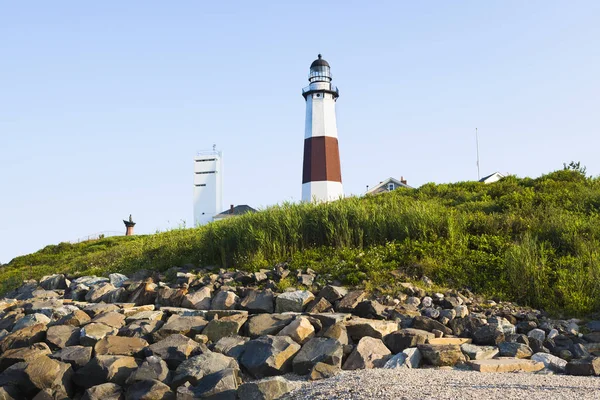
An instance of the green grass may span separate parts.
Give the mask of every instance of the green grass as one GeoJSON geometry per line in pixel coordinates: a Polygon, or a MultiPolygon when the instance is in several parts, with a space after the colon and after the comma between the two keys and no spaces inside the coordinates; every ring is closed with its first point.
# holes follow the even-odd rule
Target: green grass
{"type": "Polygon", "coordinates": [[[292,268],[310,268],[346,283],[388,293],[397,291],[397,279],[416,279],[426,274],[438,285],[457,288],[465,287],[479,293],[557,312],[583,314],[599,310],[600,303],[600,179],[586,177],[582,171],[565,169],[535,179],[510,177],[491,185],[472,182],[449,184],[427,184],[416,190],[400,189],[388,194],[349,198],[327,204],[286,204],[194,229],[178,229],[158,234],[129,237],[113,237],[84,243],[51,245],[35,253],[15,259],[0,268],[0,289],[5,291],[18,285],[21,280],[58,272],[81,274],[129,273],[141,268],[164,270],[189,263],[199,266],[213,265],[251,270],[271,266],[279,262],[288,262],[292,268]]]}

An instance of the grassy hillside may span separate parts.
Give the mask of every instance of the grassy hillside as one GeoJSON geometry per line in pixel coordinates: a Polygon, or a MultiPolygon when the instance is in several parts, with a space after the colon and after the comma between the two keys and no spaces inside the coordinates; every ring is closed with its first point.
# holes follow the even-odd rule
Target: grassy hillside
{"type": "Polygon", "coordinates": [[[141,268],[164,269],[188,263],[250,269],[265,267],[281,262],[289,262],[292,267],[310,267],[321,273],[328,273],[346,283],[392,293],[397,289],[394,284],[399,275],[417,278],[425,274],[440,285],[459,288],[467,287],[476,292],[537,307],[574,314],[597,311],[600,307],[600,178],[587,178],[581,170],[568,169],[554,172],[536,179],[509,177],[490,185],[473,182],[450,184],[427,184],[416,190],[401,189],[387,194],[347,199],[323,205],[287,204],[256,213],[194,229],[180,229],[153,235],[108,238],[84,243],[51,245],[35,253],[15,259],[0,269],[1,290],[6,290],[17,285],[23,279],[56,272],[84,274],[126,273],[141,268]]]}

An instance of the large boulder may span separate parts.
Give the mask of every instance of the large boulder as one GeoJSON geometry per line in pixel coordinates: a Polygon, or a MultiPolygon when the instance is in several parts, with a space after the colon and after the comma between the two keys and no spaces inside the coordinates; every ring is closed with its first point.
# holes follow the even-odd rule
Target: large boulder
{"type": "Polygon", "coordinates": [[[24,371],[25,377],[24,385],[20,388],[26,393],[33,394],[46,389],[52,389],[61,396],[71,397],[73,393],[72,381],[73,371],[69,364],[60,362],[44,355],[35,359],[35,361],[28,364],[24,371]]]}
{"type": "Polygon", "coordinates": [[[293,370],[296,374],[303,375],[308,374],[315,365],[320,362],[340,367],[342,362],[343,352],[343,347],[341,343],[334,339],[326,337],[315,337],[317,338],[310,339],[301,349],[293,359],[293,370]]]}
{"type": "Polygon", "coordinates": [[[260,291],[258,290],[250,290],[248,294],[242,300],[240,304],[241,308],[248,311],[252,313],[273,313],[274,309],[274,297],[273,292],[269,289],[260,291]]]}
{"type": "Polygon", "coordinates": [[[92,320],[93,323],[102,323],[108,326],[119,329],[125,325],[126,317],[123,313],[112,311],[110,312],[102,313],[95,316],[92,320]]]}
{"type": "Polygon", "coordinates": [[[231,310],[236,309],[239,303],[239,298],[234,292],[230,291],[225,291],[221,290],[216,294],[212,300],[211,305],[211,310],[231,310]]]}
{"type": "Polygon", "coordinates": [[[76,346],[72,346],[70,347],[66,347],[63,349],[53,353],[48,357],[70,364],[73,368],[75,370],[84,366],[90,361],[92,354],[92,347],[76,346]]]}
{"type": "Polygon", "coordinates": [[[349,335],[353,340],[357,342],[362,338],[367,336],[380,339],[389,334],[398,330],[398,322],[367,319],[361,318],[353,318],[346,321],[345,324],[349,335]]]}
{"type": "Polygon", "coordinates": [[[45,343],[36,343],[30,346],[12,349],[5,351],[0,357],[0,372],[17,363],[22,362],[30,363],[40,356],[52,354],[49,348],[45,343]]]}
{"type": "Polygon", "coordinates": [[[431,332],[434,330],[442,331],[441,332],[446,335],[450,335],[454,332],[450,328],[431,318],[423,316],[415,316],[413,322],[413,328],[427,331],[431,332]]]}
{"type": "Polygon", "coordinates": [[[101,301],[103,296],[116,289],[113,285],[107,282],[104,282],[97,285],[92,286],[89,291],[85,296],[85,300],[92,303],[96,303],[101,301]]]}
{"type": "Polygon", "coordinates": [[[458,345],[442,345],[422,344],[417,346],[418,350],[420,351],[424,361],[428,364],[439,367],[442,366],[452,366],[465,361],[465,357],[458,345]]]}
{"type": "MultiPolygon", "coordinates": [[[[344,296],[336,305],[336,311],[346,313],[351,313],[357,305],[365,299],[367,295],[367,292],[363,290],[353,290],[344,295],[344,296]]],[[[332,297],[328,297],[326,293],[322,296],[332,303],[336,300],[332,301],[331,300],[332,297]]]]}
{"type": "Polygon", "coordinates": [[[202,398],[218,400],[236,400],[237,396],[238,382],[240,381],[238,369],[228,368],[205,376],[194,386],[180,386],[177,391],[177,400],[184,400],[202,398]]]}
{"type": "Polygon", "coordinates": [[[420,365],[422,357],[420,351],[416,348],[408,348],[403,351],[395,355],[389,359],[385,364],[383,368],[389,369],[404,368],[418,368],[420,365]]]}
{"type": "Polygon", "coordinates": [[[174,334],[166,338],[149,346],[145,350],[147,356],[155,355],[164,360],[170,368],[175,369],[184,361],[190,357],[201,354],[205,351],[201,345],[186,336],[179,334],[174,334]]]}
{"type": "Polygon", "coordinates": [[[203,334],[206,335],[211,342],[215,343],[224,337],[237,335],[240,329],[247,320],[247,316],[240,314],[238,315],[227,316],[218,319],[216,318],[210,321],[203,330],[203,334]]]}
{"type": "Polygon", "coordinates": [[[107,336],[114,335],[118,334],[118,329],[109,326],[101,323],[91,323],[86,325],[80,329],[80,344],[86,346],[93,346],[100,340],[107,336]]]}
{"type": "Polygon", "coordinates": [[[251,317],[246,324],[247,333],[250,338],[255,338],[266,335],[275,335],[280,331],[294,319],[294,315],[284,314],[262,314],[251,317]]]}
{"type": "Polygon", "coordinates": [[[482,346],[474,345],[470,343],[465,343],[461,345],[460,344],[461,350],[468,360],[479,360],[490,359],[496,357],[499,353],[498,347],[492,346],[482,346]]]}
{"type": "Polygon", "coordinates": [[[256,378],[261,378],[269,376],[281,375],[291,371],[293,358],[300,350],[301,346],[286,336],[274,336],[266,335],[250,341],[246,345],[243,353],[240,359],[240,364],[247,370],[249,374],[256,378]]]}
{"type": "Polygon", "coordinates": [[[337,375],[341,371],[341,367],[337,365],[332,365],[321,362],[317,363],[311,370],[308,378],[312,381],[331,378],[337,375]]]}
{"type": "Polygon", "coordinates": [[[209,286],[205,286],[195,292],[186,294],[183,299],[181,305],[183,307],[199,310],[210,310],[211,303],[212,297],[212,290],[209,286]]]}
{"type": "Polygon", "coordinates": [[[386,310],[384,306],[375,300],[364,300],[355,306],[352,312],[355,315],[363,318],[378,319],[386,319],[386,310]]]}
{"type": "Polygon", "coordinates": [[[184,297],[187,293],[187,289],[183,288],[171,288],[164,286],[157,289],[156,304],[162,306],[181,307],[184,297]]]}
{"type": "Polygon", "coordinates": [[[283,377],[277,376],[261,380],[245,383],[239,386],[237,394],[240,399],[249,400],[274,400],[279,399],[291,391],[295,389],[295,385],[283,377]]]}
{"type": "Polygon", "coordinates": [[[298,317],[280,331],[276,336],[288,336],[298,343],[302,345],[312,338],[315,334],[315,330],[308,318],[304,317],[298,317]]]}
{"type": "Polygon", "coordinates": [[[239,365],[235,359],[216,352],[207,352],[207,353],[192,357],[179,365],[175,371],[171,386],[176,387],[180,386],[188,382],[192,385],[197,385],[200,379],[207,375],[214,373],[227,368],[239,369],[239,365]]]}
{"type": "Polygon", "coordinates": [[[144,349],[148,346],[148,342],[143,339],[132,337],[112,336],[108,336],[95,343],[94,350],[96,355],[117,355],[134,356],[141,355],[144,349]]]}
{"type": "Polygon", "coordinates": [[[153,282],[151,278],[148,278],[134,289],[129,297],[128,302],[133,303],[137,306],[152,304],[154,304],[156,299],[157,294],[155,290],[156,286],[153,282]]]}
{"type": "Polygon", "coordinates": [[[492,346],[497,345],[505,340],[505,336],[504,332],[501,327],[495,324],[488,324],[480,327],[474,331],[472,336],[474,344],[479,345],[485,345],[492,346]]]}
{"type": "Polygon", "coordinates": [[[186,316],[172,315],[163,326],[152,335],[155,341],[159,341],[173,334],[180,334],[192,337],[198,334],[200,334],[208,323],[203,317],[197,316],[186,316]]]}
{"type": "Polygon", "coordinates": [[[83,367],[78,369],[74,375],[73,380],[77,385],[84,388],[88,388],[108,382],[117,384],[123,386],[131,373],[137,369],[138,365],[134,357],[125,356],[99,355],[92,359],[83,367]]]}
{"type": "Polygon", "coordinates": [[[320,331],[320,336],[335,339],[343,345],[347,345],[350,343],[350,339],[347,330],[346,326],[341,321],[330,326],[326,329],[320,331]]]}
{"type": "Polygon", "coordinates": [[[533,354],[532,349],[528,346],[524,344],[516,342],[503,342],[499,344],[498,343],[499,355],[503,357],[526,358],[530,358],[533,354]]]}
{"type": "Polygon", "coordinates": [[[42,288],[46,290],[66,289],[70,286],[70,281],[66,279],[65,274],[54,274],[49,276],[45,276],[40,279],[39,284],[42,288]]]}
{"type": "Polygon", "coordinates": [[[588,359],[580,359],[572,360],[567,363],[565,367],[565,371],[567,375],[588,376],[600,376],[600,357],[595,357],[588,359]]]}
{"type": "Polygon", "coordinates": [[[22,347],[26,347],[44,340],[46,335],[46,324],[36,324],[34,325],[25,327],[3,337],[0,341],[0,352],[4,352],[9,349],[22,347]]]}
{"type": "Polygon", "coordinates": [[[220,353],[239,360],[244,350],[245,345],[249,340],[249,338],[240,336],[228,336],[222,338],[215,343],[213,350],[220,353]]]}
{"type": "Polygon", "coordinates": [[[425,344],[430,339],[436,338],[434,334],[424,330],[410,328],[406,328],[391,333],[384,336],[383,340],[385,344],[390,350],[394,354],[400,353],[405,349],[412,347],[415,347],[420,344],[425,344]]]}
{"type": "Polygon", "coordinates": [[[338,286],[327,285],[318,293],[318,297],[326,299],[330,304],[334,304],[337,301],[341,299],[348,294],[348,290],[346,288],[338,286]]]}
{"type": "Polygon", "coordinates": [[[157,380],[170,385],[171,377],[171,373],[165,361],[156,356],[148,356],[142,363],[129,377],[126,382],[129,385],[138,381],[149,380],[157,380]]]}
{"type": "Polygon", "coordinates": [[[310,291],[304,290],[295,290],[297,291],[283,293],[277,296],[275,309],[276,313],[291,312],[302,312],[307,304],[314,299],[314,295],[310,291]]]}
{"type": "Polygon", "coordinates": [[[546,353],[536,353],[531,356],[531,360],[543,363],[545,367],[549,370],[559,373],[564,373],[567,365],[567,361],[553,355],[546,353]]]}
{"type": "Polygon", "coordinates": [[[391,353],[382,340],[371,337],[363,337],[344,363],[342,368],[345,370],[366,369],[383,367],[383,366],[390,357],[391,353]]]}
{"type": "Polygon", "coordinates": [[[78,309],[67,315],[59,319],[56,323],[56,325],[67,325],[72,326],[79,327],[88,323],[92,320],[87,313],[83,311],[78,309]]]}
{"type": "Polygon", "coordinates": [[[66,347],[71,346],[79,345],[80,330],[78,327],[69,325],[56,325],[48,328],[46,335],[46,342],[54,348],[62,349],[66,347]]]}
{"type": "Polygon", "coordinates": [[[142,380],[134,383],[128,387],[125,399],[128,400],[176,400],[176,395],[169,386],[158,380],[142,380]]]}
{"type": "Polygon", "coordinates": [[[41,313],[34,313],[25,316],[17,321],[12,328],[12,333],[23,328],[38,324],[42,324],[47,325],[51,320],[49,317],[41,313]]]}
{"type": "Polygon", "coordinates": [[[81,400],[124,400],[123,389],[119,385],[112,383],[104,383],[88,388],[84,393],[81,400]]]}

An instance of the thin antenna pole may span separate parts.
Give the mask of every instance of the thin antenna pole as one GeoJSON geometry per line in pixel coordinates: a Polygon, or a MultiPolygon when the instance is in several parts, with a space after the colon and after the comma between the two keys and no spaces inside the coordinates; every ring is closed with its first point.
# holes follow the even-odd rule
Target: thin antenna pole
{"type": "Polygon", "coordinates": [[[477,160],[476,164],[477,166],[478,181],[480,178],[480,167],[479,152],[478,133],[477,127],[476,129],[476,142],[477,160]]]}

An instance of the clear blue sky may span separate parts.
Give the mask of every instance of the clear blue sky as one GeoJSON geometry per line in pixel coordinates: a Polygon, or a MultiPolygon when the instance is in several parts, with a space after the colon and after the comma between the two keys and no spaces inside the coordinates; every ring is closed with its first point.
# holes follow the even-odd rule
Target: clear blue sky
{"type": "Polygon", "coordinates": [[[560,168],[563,162],[581,161],[592,175],[600,175],[600,23],[600,1],[579,1],[288,1],[104,1],[96,2],[64,1],[0,1],[0,263],[50,244],[77,239],[96,232],[125,230],[121,220],[133,213],[138,233],[148,233],[192,223],[192,160],[195,152],[216,145],[224,152],[225,173],[224,208],[233,203],[261,207],[300,199],[305,104],[300,89],[307,84],[308,67],[319,52],[328,60],[341,95],[336,106],[345,194],[356,194],[390,176],[407,178],[411,186],[476,179],[474,128],[479,128],[482,174],[498,171],[533,177],[560,168]]]}

